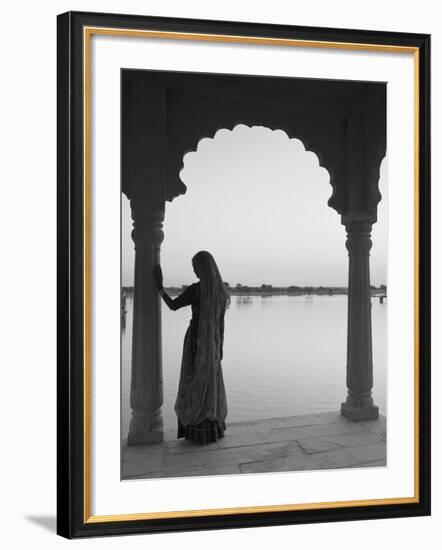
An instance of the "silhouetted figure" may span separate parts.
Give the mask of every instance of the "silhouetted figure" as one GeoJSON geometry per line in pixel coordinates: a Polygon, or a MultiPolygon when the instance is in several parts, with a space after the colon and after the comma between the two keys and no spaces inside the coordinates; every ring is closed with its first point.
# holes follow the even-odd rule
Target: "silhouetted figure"
{"type": "Polygon", "coordinates": [[[212,442],[223,436],[226,428],[227,404],[221,364],[223,354],[224,316],[229,297],[215,261],[208,251],[200,251],[192,259],[193,269],[200,281],[189,286],[176,298],[172,299],[163,288],[162,268],[158,265],[153,268],[154,278],[162,298],[172,311],[190,305],[192,309],[192,318],[185,335],[178,392],[174,409],[178,418],[178,437],[205,444],[212,442]]]}

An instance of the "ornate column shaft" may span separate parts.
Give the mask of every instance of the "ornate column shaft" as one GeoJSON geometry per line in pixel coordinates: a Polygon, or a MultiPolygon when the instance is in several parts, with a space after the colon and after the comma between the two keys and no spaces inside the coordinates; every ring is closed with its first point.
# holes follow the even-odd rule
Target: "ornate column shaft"
{"type": "Polygon", "coordinates": [[[346,225],[347,235],[346,245],[349,255],[348,323],[347,344],[347,383],[348,393],[346,402],[341,405],[341,413],[350,420],[358,421],[378,418],[378,407],[374,405],[372,396],[373,378],[370,279],[369,255],[372,246],[371,235],[371,223],[365,222],[353,222],[346,225]]]}
{"type": "Polygon", "coordinates": [[[132,355],[130,401],[132,413],[128,437],[128,445],[132,445],[159,442],[163,440],[163,422],[161,410],[163,402],[161,321],[161,308],[160,297],[153,280],[152,267],[160,261],[160,248],[163,238],[162,223],[164,219],[164,202],[154,201],[144,197],[131,198],[133,225],[132,237],[135,244],[135,260],[133,316],[132,355]]]}

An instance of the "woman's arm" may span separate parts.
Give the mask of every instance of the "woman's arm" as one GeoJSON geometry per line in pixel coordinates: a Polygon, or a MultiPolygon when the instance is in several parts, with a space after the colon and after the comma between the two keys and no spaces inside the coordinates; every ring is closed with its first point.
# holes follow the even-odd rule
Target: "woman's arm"
{"type": "Polygon", "coordinates": [[[153,269],[153,277],[156,285],[161,296],[168,307],[172,310],[176,310],[187,305],[191,305],[191,296],[187,289],[181,294],[177,298],[173,299],[168,295],[163,286],[163,278],[162,271],[160,265],[155,265],[153,269]]]}
{"type": "Polygon", "coordinates": [[[165,288],[161,288],[159,291],[160,294],[166,304],[169,308],[169,309],[174,310],[178,308],[174,307],[174,301],[167,293],[164,289],[165,288]]]}
{"type": "Polygon", "coordinates": [[[153,268],[153,276],[155,284],[160,294],[167,306],[171,309],[173,309],[173,301],[170,297],[165,290],[163,286],[163,277],[162,270],[160,265],[155,265],[153,268]]]}

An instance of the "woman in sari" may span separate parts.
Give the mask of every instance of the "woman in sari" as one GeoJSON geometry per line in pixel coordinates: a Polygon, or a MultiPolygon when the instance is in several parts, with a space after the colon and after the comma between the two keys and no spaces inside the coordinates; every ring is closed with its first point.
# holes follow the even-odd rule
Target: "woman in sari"
{"type": "Polygon", "coordinates": [[[154,279],[164,301],[172,311],[190,305],[192,309],[192,317],[185,335],[177,399],[174,408],[178,418],[177,438],[183,438],[203,444],[214,442],[223,436],[226,428],[227,404],[221,364],[223,356],[224,316],[229,297],[213,256],[208,251],[200,251],[192,259],[193,269],[200,282],[189,285],[177,298],[172,299],[163,288],[163,277],[160,265],[154,267],[154,279]]]}

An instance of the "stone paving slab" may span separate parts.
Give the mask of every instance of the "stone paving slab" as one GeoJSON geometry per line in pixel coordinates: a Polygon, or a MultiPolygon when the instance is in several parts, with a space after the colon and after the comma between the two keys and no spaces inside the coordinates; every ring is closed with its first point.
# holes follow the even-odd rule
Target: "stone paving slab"
{"type": "Polygon", "coordinates": [[[351,466],[347,466],[350,468],[355,468],[376,467],[385,467],[387,466],[385,457],[384,459],[363,463],[359,463],[351,466]]]}
{"type": "MultiPolygon", "coordinates": [[[[160,472],[163,470],[165,454],[166,450],[162,444],[152,444],[150,445],[140,445],[127,447],[123,447],[122,452],[122,478],[124,479],[129,476],[136,475],[143,472],[147,474],[155,472],[160,472]]],[[[150,475],[145,477],[151,477],[150,475]]]]}
{"type": "MultiPolygon", "coordinates": [[[[199,476],[214,476],[213,467],[209,466],[197,469],[198,470],[181,468],[180,474],[170,475],[166,476],[163,470],[151,473],[147,475],[143,473],[126,477],[125,480],[150,479],[154,479],[172,477],[176,478],[180,477],[199,476]]],[[[216,475],[228,475],[241,474],[241,472],[238,465],[234,464],[230,464],[217,467],[216,471],[216,475]]]]}
{"type": "Polygon", "coordinates": [[[330,422],[326,424],[320,424],[296,426],[278,427],[266,427],[261,428],[257,425],[249,430],[245,425],[239,428],[236,426],[231,427],[225,438],[218,442],[220,447],[233,447],[242,445],[244,440],[249,444],[259,443],[264,441],[269,442],[296,440],[303,438],[324,435],[328,436],[342,434],[367,432],[360,424],[348,422],[343,423],[341,422],[330,422]]]}
{"type": "Polygon", "coordinates": [[[309,454],[342,448],[348,448],[376,444],[384,441],[376,434],[364,431],[353,433],[347,433],[329,436],[310,437],[308,438],[298,439],[298,444],[301,446],[305,453],[309,454]]]}
{"type": "Polygon", "coordinates": [[[346,448],[308,455],[304,454],[289,456],[277,459],[244,463],[239,465],[241,473],[256,473],[271,472],[317,470],[337,468],[344,468],[358,466],[372,462],[379,462],[385,459],[385,443],[376,443],[378,444],[352,448],[346,448]]]}
{"type": "Polygon", "coordinates": [[[225,437],[212,444],[200,446],[182,439],[176,440],[176,429],[165,432],[165,442],[154,444],[122,447],[122,479],[161,478],[286,471],[329,469],[334,468],[377,467],[386,465],[386,422],[383,416],[379,420],[355,423],[348,420],[336,412],[282,418],[276,418],[228,424],[225,437]]]}
{"type": "Polygon", "coordinates": [[[208,452],[195,452],[191,454],[173,454],[166,456],[165,463],[165,469],[171,472],[179,472],[184,467],[193,469],[206,467],[209,465],[215,467],[227,464],[239,464],[244,461],[258,461],[265,460],[302,453],[302,449],[296,441],[284,441],[282,442],[263,442],[259,444],[223,449],[218,448],[208,452]]]}
{"type": "Polygon", "coordinates": [[[375,433],[381,437],[386,442],[387,432],[386,419],[384,416],[380,416],[378,420],[374,421],[364,421],[359,423],[363,428],[375,433]]]}
{"type": "Polygon", "coordinates": [[[260,419],[252,421],[237,422],[231,425],[234,428],[239,428],[243,426],[258,426],[264,428],[270,427],[275,428],[285,428],[307,426],[311,426],[321,424],[327,424],[337,422],[345,424],[348,420],[338,412],[332,411],[334,412],[329,412],[304,415],[300,415],[288,417],[280,417],[264,419],[260,419]]]}

